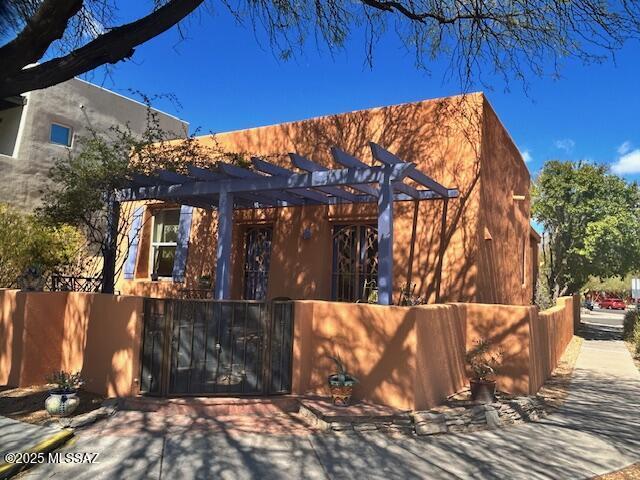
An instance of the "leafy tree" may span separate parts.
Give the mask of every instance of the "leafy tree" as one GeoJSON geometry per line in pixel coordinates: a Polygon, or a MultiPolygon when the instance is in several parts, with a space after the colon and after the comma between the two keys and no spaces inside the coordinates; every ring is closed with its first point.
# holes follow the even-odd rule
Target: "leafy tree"
{"type": "Polygon", "coordinates": [[[35,216],[18,213],[6,205],[0,204],[0,287],[15,287],[20,277],[28,267],[38,267],[44,275],[66,269],[73,265],[83,243],[82,235],[77,229],[67,225],[62,225],[54,227],[48,225],[35,216]]]}
{"type": "Polygon", "coordinates": [[[631,272],[623,277],[619,276],[607,277],[609,278],[590,277],[583,287],[583,291],[606,292],[615,294],[622,298],[624,298],[630,295],[631,285],[632,278],[637,276],[637,272],[631,272]]]}
{"type": "MultiPolygon", "coordinates": [[[[450,58],[450,70],[466,84],[482,68],[524,81],[527,75],[547,73],[548,64],[557,74],[557,66],[568,57],[576,57],[585,62],[599,61],[621,48],[629,38],[636,38],[640,32],[640,3],[628,0],[609,2],[598,0],[514,0],[510,1],[478,0],[472,2],[461,0],[241,0],[237,2],[209,0],[209,5],[228,8],[240,22],[248,22],[260,36],[266,36],[271,45],[281,57],[288,58],[310,38],[323,40],[328,49],[342,48],[353,34],[365,34],[367,60],[371,62],[375,43],[389,30],[396,32],[407,49],[414,53],[418,65],[428,69],[428,63],[439,57],[450,58]]],[[[15,0],[0,3],[0,38],[8,40],[0,49],[0,65],[4,66],[0,82],[0,98],[50,86],[99,67],[131,58],[136,47],[176,25],[201,6],[205,0],[152,0],[148,14],[129,23],[118,24],[118,0],[15,0]],[[30,68],[24,67],[37,62],[41,63],[30,68]]]]}
{"type": "Polygon", "coordinates": [[[203,146],[196,138],[196,133],[176,140],[173,133],[164,131],[160,126],[158,113],[149,106],[153,99],[142,95],[142,99],[147,106],[146,126],[142,134],[135,134],[127,127],[115,126],[106,131],[90,130],[90,135],[78,140],[80,147],[66,156],[56,160],[50,172],[50,182],[44,191],[43,206],[37,210],[38,217],[49,224],[56,226],[68,224],[80,228],[86,239],[84,261],[82,269],[86,275],[98,276],[104,260],[109,255],[120,240],[124,240],[125,254],[116,265],[115,277],[121,271],[128,247],[127,241],[132,213],[132,203],[124,203],[119,214],[120,220],[115,230],[109,231],[112,195],[115,190],[126,188],[137,175],[152,174],[157,170],[162,169],[179,172],[188,164],[204,167],[212,167],[217,159],[238,164],[248,163],[248,156],[241,153],[227,153],[214,142],[212,147],[203,146]]]}
{"type": "Polygon", "coordinates": [[[607,167],[584,162],[548,161],[534,184],[532,210],[534,218],[544,226],[543,245],[543,260],[547,274],[547,287],[555,295],[578,292],[591,276],[601,277],[624,276],[630,271],[638,269],[640,262],[637,253],[640,247],[640,192],[637,184],[625,182],[622,178],[608,173],[607,167]]]}

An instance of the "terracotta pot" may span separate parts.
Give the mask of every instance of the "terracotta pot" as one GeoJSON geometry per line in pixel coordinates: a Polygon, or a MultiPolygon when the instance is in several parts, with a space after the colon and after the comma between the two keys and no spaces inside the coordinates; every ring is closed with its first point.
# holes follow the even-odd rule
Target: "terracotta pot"
{"type": "Polygon", "coordinates": [[[81,401],[77,396],[76,392],[51,392],[45,402],[45,407],[48,413],[53,416],[60,416],[62,417],[70,415],[75,411],[81,401]]]}
{"type": "Polygon", "coordinates": [[[471,399],[478,402],[485,403],[491,403],[495,401],[496,381],[494,380],[482,380],[472,379],[470,381],[471,399]]]}
{"type": "Polygon", "coordinates": [[[352,395],[353,387],[352,385],[340,385],[330,384],[330,389],[333,405],[345,407],[350,405],[352,395]]]}

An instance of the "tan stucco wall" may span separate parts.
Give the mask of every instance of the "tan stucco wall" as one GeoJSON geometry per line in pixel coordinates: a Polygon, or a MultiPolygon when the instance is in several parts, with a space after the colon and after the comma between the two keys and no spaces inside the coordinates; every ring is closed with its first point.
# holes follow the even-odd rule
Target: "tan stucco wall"
{"type": "MultiPolygon", "coordinates": [[[[292,394],[327,394],[326,378],[335,368],[328,355],[339,355],[347,367],[361,382],[355,389],[355,398],[405,409],[424,409],[440,404],[446,397],[467,386],[464,355],[478,337],[487,338],[504,352],[504,361],[497,377],[500,390],[517,393],[535,393],[555,368],[573,334],[574,316],[574,298],[562,297],[555,308],[539,313],[535,307],[475,304],[424,305],[410,308],[320,301],[296,301],[294,307],[294,329],[292,394]]],[[[82,371],[88,390],[111,396],[137,395],[142,331],[142,298],[110,295],[56,292],[34,293],[0,289],[0,384],[24,386],[43,383],[44,376],[56,370],[82,371]]]]}
{"type": "Polygon", "coordinates": [[[579,323],[579,307],[574,309],[576,297],[559,297],[556,306],[541,312],[535,312],[531,325],[532,346],[531,365],[531,392],[537,391],[551,374],[572,338],[574,333],[574,323],[579,323]]]}
{"type": "MultiPolygon", "coordinates": [[[[0,170],[3,174],[3,181],[0,185],[0,202],[8,203],[21,210],[29,211],[40,205],[41,190],[48,184],[49,171],[56,159],[65,158],[70,153],[78,153],[80,146],[79,138],[90,136],[90,129],[106,133],[114,126],[124,128],[127,124],[134,135],[141,135],[147,127],[147,107],[142,103],[79,79],[75,78],[45,89],[31,92],[25,95],[27,103],[23,108],[18,131],[11,129],[11,135],[18,135],[13,155],[0,155],[0,170]],[[74,138],[71,147],[62,146],[50,143],[49,139],[51,122],[72,128],[74,138]]],[[[165,113],[155,110],[160,128],[171,134],[171,138],[183,138],[188,130],[188,123],[165,113]]],[[[0,130],[5,130],[5,125],[1,124],[0,130]]]]}
{"type": "MultiPolygon", "coordinates": [[[[286,152],[300,153],[326,166],[335,167],[330,156],[330,146],[337,146],[368,163],[373,163],[367,142],[375,141],[407,161],[412,162],[442,184],[460,189],[461,196],[448,202],[443,229],[444,200],[419,202],[416,212],[414,202],[397,202],[394,209],[394,301],[404,283],[416,283],[416,294],[427,296],[429,302],[464,301],[517,304],[530,304],[529,287],[513,283],[520,260],[511,254],[517,231],[529,218],[528,206],[514,220],[512,194],[529,184],[529,175],[517,150],[481,93],[387,107],[215,135],[215,142],[228,152],[238,152],[248,159],[252,154],[291,169],[286,152]],[[486,252],[484,236],[484,225],[493,231],[496,253],[486,252]]],[[[339,223],[376,222],[376,206],[298,207],[235,213],[232,297],[239,299],[242,291],[243,231],[246,225],[265,223],[275,226],[268,297],[285,296],[296,299],[331,299],[332,226],[339,223]],[[306,227],[312,229],[311,239],[304,240],[301,234],[306,227]]],[[[175,285],[165,282],[150,282],[148,275],[149,228],[145,232],[138,254],[138,270],[134,281],[119,280],[117,289],[127,294],[161,296],[174,294],[179,288],[194,288],[199,275],[214,273],[215,215],[195,209],[185,284],[175,285]]],[[[202,144],[212,145],[212,137],[200,137],[202,144]]]]}
{"type": "Polygon", "coordinates": [[[478,275],[478,302],[520,305],[528,305],[532,303],[533,289],[536,279],[533,275],[533,262],[538,262],[531,253],[530,200],[530,178],[528,170],[518,149],[496,115],[489,102],[485,99],[483,113],[481,177],[481,210],[479,234],[480,257],[478,275]],[[524,196],[524,201],[517,198],[524,196]]]}
{"type": "Polygon", "coordinates": [[[24,386],[44,383],[44,377],[55,370],[81,371],[86,381],[88,390],[110,396],[123,396],[137,393],[142,322],[142,298],[70,292],[21,292],[13,290],[0,290],[0,312],[0,384],[24,386]]]}
{"type": "Polygon", "coordinates": [[[295,302],[295,315],[292,392],[296,394],[327,395],[326,378],[335,370],[329,355],[340,355],[348,370],[361,381],[354,389],[354,397],[403,409],[426,409],[440,404],[450,395],[467,386],[464,357],[466,351],[473,347],[474,340],[481,337],[489,340],[503,352],[503,363],[497,375],[498,389],[512,393],[535,394],[551,373],[572,337],[573,321],[573,299],[564,296],[553,309],[539,313],[536,307],[483,304],[456,304],[420,306],[411,308],[315,301],[295,302]]]}

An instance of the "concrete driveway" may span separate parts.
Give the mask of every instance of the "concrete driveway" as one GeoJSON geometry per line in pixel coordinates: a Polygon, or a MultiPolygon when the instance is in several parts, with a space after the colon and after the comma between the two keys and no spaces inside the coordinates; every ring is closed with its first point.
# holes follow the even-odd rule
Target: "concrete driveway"
{"type": "Polygon", "coordinates": [[[320,478],[342,479],[361,478],[386,480],[395,479],[581,479],[621,468],[640,460],[640,376],[627,349],[619,339],[619,327],[587,326],[585,343],[578,359],[570,393],[564,407],[554,415],[538,423],[492,431],[424,438],[392,437],[377,433],[325,434],[311,431],[294,416],[286,413],[242,419],[222,416],[209,418],[180,415],[161,418],[153,412],[120,412],[110,419],[78,433],[76,444],[64,447],[67,452],[100,452],[99,464],[45,464],[25,473],[26,477],[63,479],[140,478],[182,478],[263,479],[320,478]]]}

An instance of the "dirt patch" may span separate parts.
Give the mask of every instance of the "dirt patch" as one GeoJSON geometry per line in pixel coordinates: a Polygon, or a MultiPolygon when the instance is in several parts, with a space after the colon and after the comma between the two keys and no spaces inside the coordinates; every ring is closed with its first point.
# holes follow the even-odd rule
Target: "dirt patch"
{"type": "MultiPolygon", "coordinates": [[[[49,386],[45,385],[40,385],[22,388],[0,387],[0,415],[24,422],[35,424],[42,424],[51,419],[51,417],[46,411],[44,407],[44,402],[48,395],[49,386]]],[[[99,395],[84,391],[80,391],[78,395],[80,399],[80,403],[77,409],[72,416],[77,416],[98,409],[101,405],[104,398],[99,395]]]]}
{"type": "Polygon", "coordinates": [[[601,476],[593,477],[593,480],[640,480],[640,463],[636,463],[621,470],[620,470],[606,474],[601,476]]]}
{"type": "Polygon", "coordinates": [[[626,345],[632,357],[637,369],[640,371],[640,354],[638,354],[636,350],[636,346],[633,342],[625,341],[625,345],[626,345]]]}
{"type": "Polygon", "coordinates": [[[569,387],[573,371],[583,343],[584,339],[574,335],[571,341],[567,347],[558,365],[552,375],[538,392],[538,396],[543,398],[546,405],[552,410],[560,407],[564,402],[569,392],[569,387]]]}

